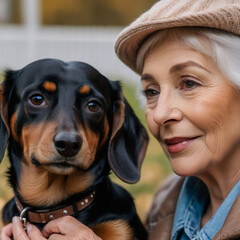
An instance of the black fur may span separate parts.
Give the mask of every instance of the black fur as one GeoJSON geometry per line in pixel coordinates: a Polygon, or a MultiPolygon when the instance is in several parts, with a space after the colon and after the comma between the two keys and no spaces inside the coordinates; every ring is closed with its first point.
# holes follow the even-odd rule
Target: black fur
{"type": "MultiPolygon", "coordinates": [[[[136,183],[140,177],[140,169],[145,153],[148,140],[147,133],[122,95],[120,84],[109,80],[88,64],[80,62],[71,62],[67,63],[54,59],[43,59],[30,64],[19,71],[7,71],[4,82],[0,86],[1,105],[0,130],[0,162],[3,157],[8,143],[8,152],[11,166],[8,172],[10,184],[15,194],[21,201],[23,205],[39,209],[54,208],[58,205],[71,202],[83,197],[96,188],[96,197],[92,204],[74,217],[90,227],[110,220],[123,219],[130,225],[134,233],[134,239],[146,239],[147,235],[137,215],[133,200],[129,193],[121,187],[111,182],[108,175],[111,169],[115,172],[118,177],[127,183],[136,183]],[[62,131],[67,132],[77,131],[77,125],[99,135],[99,141],[103,141],[102,147],[97,147],[94,160],[87,169],[76,168],[79,173],[88,172],[94,177],[93,183],[82,191],[60,201],[56,204],[48,206],[35,206],[25,201],[24,197],[19,193],[19,183],[23,176],[21,170],[23,166],[23,161],[28,161],[31,166],[37,169],[43,165],[33,154],[29,160],[25,159],[23,148],[22,133],[23,127],[37,125],[43,122],[49,123],[53,121],[57,122],[56,132],[62,131]],[[54,83],[58,88],[47,91],[42,87],[45,81],[54,83]],[[44,107],[33,105],[30,101],[41,101],[41,95],[48,102],[44,107]],[[109,134],[104,142],[105,124],[106,120],[109,125],[109,134]],[[85,85],[91,89],[82,95],[77,91],[85,85]],[[14,114],[18,115],[13,119],[14,114]]],[[[20,215],[12,198],[5,206],[3,210],[3,222],[11,222],[13,216],[20,215]]],[[[67,163],[77,160],[73,157],[65,157],[67,163]]],[[[55,159],[60,158],[58,152],[55,159]]]]}

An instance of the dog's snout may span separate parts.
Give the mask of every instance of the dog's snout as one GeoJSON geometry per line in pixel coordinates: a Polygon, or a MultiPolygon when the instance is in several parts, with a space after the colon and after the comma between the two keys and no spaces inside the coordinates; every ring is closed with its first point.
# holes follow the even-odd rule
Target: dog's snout
{"type": "Polygon", "coordinates": [[[82,140],[80,136],[78,134],[68,133],[63,132],[55,135],[54,140],[54,144],[56,149],[59,153],[60,154],[65,157],[70,157],[74,156],[78,153],[80,149],[82,144],[82,140]]]}

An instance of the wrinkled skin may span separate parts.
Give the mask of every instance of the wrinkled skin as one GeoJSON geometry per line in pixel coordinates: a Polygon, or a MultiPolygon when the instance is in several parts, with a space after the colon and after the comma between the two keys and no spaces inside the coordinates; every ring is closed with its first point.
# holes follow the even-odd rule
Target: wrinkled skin
{"type": "Polygon", "coordinates": [[[240,127],[238,119],[240,119],[240,96],[237,90],[220,70],[214,61],[209,57],[189,47],[182,43],[176,42],[172,39],[167,39],[148,54],[145,60],[142,76],[143,89],[147,98],[146,109],[146,116],[149,128],[151,132],[158,140],[169,159],[173,170],[179,175],[184,176],[196,176],[203,180],[207,186],[210,194],[211,202],[207,211],[208,218],[213,215],[216,210],[232,188],[240,178],[240,172],[239,168],[240,160],[240,127]]]}

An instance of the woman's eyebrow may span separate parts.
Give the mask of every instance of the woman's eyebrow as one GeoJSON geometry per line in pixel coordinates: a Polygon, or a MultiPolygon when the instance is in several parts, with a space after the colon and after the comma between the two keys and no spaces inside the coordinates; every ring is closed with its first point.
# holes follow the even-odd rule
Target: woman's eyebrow
{"type": "Polygon", "coordinates": [[[141,77],[141,81],[149,81],[154,79],[152,75],[147,73],[143,74],[141,77]]]}
{"type": "Polygon", "coordinates": [[[206,68],[199,64],[193,61],[188,61],[184,63],[177,64],[171,67],[169,71],[171,73],[177,72],[187,67],[191,66],[200,68],[208,72],[209,74],[210,72],[210,71],[206,69],[206,68]]]}

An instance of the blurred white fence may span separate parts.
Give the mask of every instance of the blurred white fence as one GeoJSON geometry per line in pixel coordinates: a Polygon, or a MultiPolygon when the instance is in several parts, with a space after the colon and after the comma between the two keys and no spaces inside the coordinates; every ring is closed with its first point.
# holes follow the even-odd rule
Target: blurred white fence
{"type": "Polygon", "coordinates": [[[114,41],[121,28],[101,27],[44,27],[32,28],[32,30],[25,26],[18,26],[8,25],[6,26],[0,26],[0,69],[11,68],[18,69],[35,60],[43,58],[58,58],[67,61],[72,61],[74,60],[87,62],[95,67],[103,74],[112,79],[117,79],[134,83],[140,78],[137,75],[120,62],[114,52],[114,41]]]}

